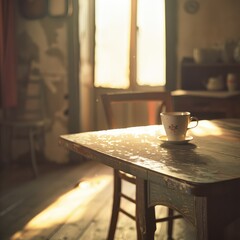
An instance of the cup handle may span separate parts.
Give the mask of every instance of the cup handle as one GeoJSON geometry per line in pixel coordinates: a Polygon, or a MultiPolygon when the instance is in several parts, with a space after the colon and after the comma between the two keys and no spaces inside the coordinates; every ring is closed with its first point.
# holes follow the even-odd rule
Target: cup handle
{"type": "Polygon", "coordinates": [[[196,125],[191,127],[188,127],[187,130],[194,128],[198,125],[198,120],[199,122],[198,118],[193,116],[194,117],[190,117],[190,122],[195,121],[196,123],[196,125]]]}

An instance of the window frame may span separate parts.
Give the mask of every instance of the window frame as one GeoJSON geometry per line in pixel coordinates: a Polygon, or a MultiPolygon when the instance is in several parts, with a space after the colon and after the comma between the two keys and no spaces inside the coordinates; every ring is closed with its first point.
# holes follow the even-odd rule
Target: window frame
{"type": "MultiPolygon", "coordinates": [[[[95,89],[102,89],[103,93],[105,90],[120,91],[149,91],[158,89],[159,90],[175,90],[177,85],[176,80],[176,73],[177,69],[176,68],[177,64],[176,59],[177,61],[176,50],[177,40],[176,36],[177,36],[176,32],[177,14],[177,2],[174,0],[165,0],[165,7],[166,41],[166,82],[164,86],[154,86],[146,85],[142,86],[137,84],[136,76],[137,74],[137,0],[131,0],[131,11],[130,42],[129,65],[130,69],[129,74],[129,87],[125,89],[121,88],[102,87],[98,87],[94,86],[95,66],[94,64],[95,60],[95,45],[94,43],[93,58],[93,85],[95,89]]],[[[94,17],[95,15],[95,7],[94,9],[94,17]]],[[[95,38],[95,31],[94,33],[94,40],[95,38]]],[[[96,30],[96,24],[95,27],[96,30]]]]}

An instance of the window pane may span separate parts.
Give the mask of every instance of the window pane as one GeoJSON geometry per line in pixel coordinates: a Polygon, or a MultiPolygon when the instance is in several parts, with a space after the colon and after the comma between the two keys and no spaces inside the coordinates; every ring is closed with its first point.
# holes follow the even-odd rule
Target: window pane
{"type": "Polygon", "coordinates": [[[140,85],[149,85],[154,86],[165,85],[166,66],[165,37],[165,0],[138,0],[138,15],[137,22],[138,26],[137,43],[137,83],[140,85]]]}
{"type": "Polygon", "coordinates": [[[129,49],[130,27],[130,7],[131,1],[127,0],[116,1],[110,0],[96,0],[95,7],[96,15],[95,25],[96,23],[95,44],[95,86],[98,87],[125,88],[129,88],[129,49]]]}

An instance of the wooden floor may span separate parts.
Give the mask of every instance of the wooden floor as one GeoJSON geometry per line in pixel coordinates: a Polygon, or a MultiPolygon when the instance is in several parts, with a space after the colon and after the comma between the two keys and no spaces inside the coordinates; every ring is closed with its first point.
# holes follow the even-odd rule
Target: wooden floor
{"type": "MultiPolygon", "coordinates": [[[[50,171],[43,171],[38,179],[31,178],[31,172],[29,169],[27,179],[23,180],[11,185],[7,176],[1,177],[2,183],[0,202],[0,240],[7,240],[81,240],[102,240],[106,239],[111,210],[112,198],[112,169],[95,162],[88,161],[81,164],[76,164],[64,166],[51,166],[50,171]]],[[[115,240],[136,240],[136,235],[134,222],[120,213],[115,240]]],[[[193,228],[183,220],[176,220],[174,224],[174,239],[195,240],[195,233],[193,228]]],[[[155,240],[160,239],[166,239],[166,224],[157,224],[157,230],[155,236],[155,240]]],[[[134,190],[133,186],[125,184],[124,188],[128,195],[134,195],[134,190]]],[[[166,210],[164,207],[157,207],[157,215],[164,215],[166,210]]],[[[122,202],[130,211],[134,211],[134,207],[130,203],[122,202]]]]}

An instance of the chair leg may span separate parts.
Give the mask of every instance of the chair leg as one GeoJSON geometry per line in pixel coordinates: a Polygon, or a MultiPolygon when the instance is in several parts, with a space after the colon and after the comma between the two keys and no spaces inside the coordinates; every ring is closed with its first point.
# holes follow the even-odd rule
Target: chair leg
{"type": "Polygon", "coordinates": [[[42,154],[43,155],[44,155],[45,141],[45,130],[43,126],[40,130],[39,135],[39,150],[42,154]]]}
{"type": "Polygon", "coordinates": [[[13,135],[14,129],[12,127],[6,126],[4,127],[3,125],[2,132],[2,151],[3,149],[2,155],[3,159],[2,159],[5,163],[10,164],[13,159],[12,154],[12,148],[14,139],[13,135]]]}
{"type": "Polygon", "coordinates": [[[173,235],[173,219],[171,219],[171,216],[172,218],[174,214],[172,213],[174,213],[173,209],[169,208],[168,209],[168,217],[170,217],[170,220],[168,221],[168,225],[167,230],[168,238],[166,239],[171,240],[173,240],[172,233],[173,235]]]}
{"type": "Polygon", "coordinates": [[[35,177],[38,177],[38,170],[36,160],[35,148],[34,143],[34,133],[32,128],[30,128],[29,131],[29,142],[30,146],[31,160],[34,173],[35,177]]]}
{"type": "Polygon", "coordinates": [[[14,159],[13,151],[12,150],[14,146],[14,141],[16,138],[16,129],[13,127],[9,127],[8,132],[8,140],[6,141],[9,141],[9,145],[7,155],[9,159],[9,162],[13,161],[14,159]]]}
{"type": "Polygon", "coordinates": [[[1,161],[2,163],[6,163],[6,148],[8,147],[8,143],[6,143],[6,128],[5,130],[6,126],[5,128],[2,124],[0,129],[1,137],[0,148],[1,152],[0,150],[1,154],[1,161]]]}
{"type": "Polygon", "coordinates": [[[110,226],[109,228],[107,240],[112,240],[114,239],[117,223],[119,213],[120,205],[120,201],[121,195],[120,197],[121,189],[121,184],[122,186],[121,180],[118,174],[118,170],[115,170],[114,168],[114,188],[113,199],[112,212],[110,226]]]}

